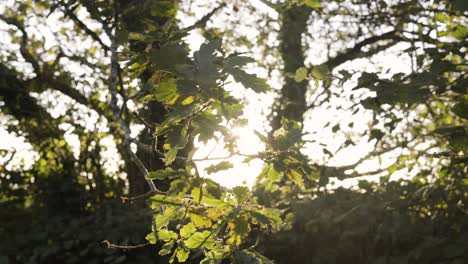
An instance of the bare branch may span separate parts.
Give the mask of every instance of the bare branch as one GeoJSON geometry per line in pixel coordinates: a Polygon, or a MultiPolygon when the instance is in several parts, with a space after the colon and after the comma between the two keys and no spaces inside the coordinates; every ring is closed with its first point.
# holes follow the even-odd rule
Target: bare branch
{"type": "Polygon", "coordinates": [[[187,27],[182,29],[175,34],[169,39],[174,39],[179,37],[182,35],[184,35],[192,30],[196,29],[197,28],[204,27],[206,24],[216,12],[226,6],[226,3],[222,3],[217,7],[215,8],[210,12],[204,16],[199,20],[193,24],[187,27]]]}
{"type": "MultiPolygon", "coordinates": [[[[119,84],[119,69],[120,67],[118,62],[117,53],[118,46],[116,38],[116,30],[112,31],[109,27],[105,27],[106,33],[111,40],[111,45],[110,49],[111,53],[111,78],[109,87],[109,91],[111,95],[111,99],[110,106],[112,110],[114,117],[118,122],[123,130],[125,135],[123,145],[126,151],[135,163],[138,168],[143,176],[143,177],[147,177],[148,171],[142,162],[130,148],[131,136],[130,137],[131,132],[129,127],[127,123],[120,117],[120,109],[118,105],[117,93],[118,95],[117,87],[119,84]]],[[[152,180],[146,179],[148,185],[150,189],[149,192],[141,196],[133,198],[128,198],[128,200],[133,200],[143,198],[150,196],[155,193],[162,192],[157,189],[152,180]]],[[[117,18],[117,10],[115,10],[115,18],[117,18]]]]}
{"type": "Polygon", "coordinates": [[[0,14],[0,20],[2,20],[8,24],[9,24],[16,27],[20,32],[21,30],[22,35],[20,47],[20,52],[23,57],[27,62],[31,63],[32,66],[36,75],[40,75],[41,70],[39,65],[37,61],[30,52],[29,52],[27,47],[28,43],[28,35],[23,25],[15,18],[10,17],[6,17],[0,14]]]}
{"type": "Polygon", "coordinates": [[[111,50],[110,49],[101,39],[97,34],[93,31],[82,21],[74,14],[74,10],[69,8],[67,4],[64,7],[65,10],[63,11],[65,15],[69,17],[74,21],[76,25],[88,34],[94,40],[100,44],[102,48],[106,51],[106,52],[111,50]]]}
{"type": "MultiPolygon", "coordinates": [[[[215,157],[206,157],[197,159],[193,159],[190,161],[206,161],[223,160],[231,158],[235,156],[241,156],[254,158],[258,158],[260,156],[256,155],[245,154],[237,152],[236,152],[225,156],[215,157]]],[[[145,144],[133,138],[129,138],[129,141],[136,144],[140,150],[141,150],[149,154],[153,154],[153,151],[160,156],[163,157],[166,155],[152,146],[147,144],[145,144]]],[[[183,160],[187,160],[187,157],[176,156],[176,159],[183,160]]]]}
{"type": "Polygon", "coordinates": [[[123,249],[127,250],[128,249],[134,249],[149,246],[147,245],[150,245],[149,241],[148,243],[147,243],[136,245],[130,246],[118,245],[110,243],[108,240],[105,240],[100,243],[103,244],[107,246],[107,248],[118,249],[123,249]]]}
{"type": "Polygon", "coordinates": [[[358,58],[363,57],[367,57],[375,54],[389,47],[394,45],[404,38],[400,37],[398,31],[394,30],[393,31],[387,32],[381,35],[375,36],[370,37],[360,42],[355,44],[354,47],[350,48],[339,54],[333,58],[329,59],[325,64],[331,69],[332,69],[348,61],[358,58]],[[383,40],[392,40],[392,42],[388,44],[375,48],[367,52],[363,52],[362,48],[368,45],[374,44],[383,40]]]}

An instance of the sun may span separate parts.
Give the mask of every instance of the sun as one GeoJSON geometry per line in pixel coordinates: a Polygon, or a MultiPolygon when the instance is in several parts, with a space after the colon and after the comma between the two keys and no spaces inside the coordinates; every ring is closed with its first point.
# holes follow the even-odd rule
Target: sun
{"type": "Polygon", "coordinates": [[[254,159],[245,163],[246,155],[253,155],[264,149],[264,145],[259,138],[255,134],[253,125],[248,125],[243,127],[234,127],[231,131],[235,138],[240,155],[236,155],[230,156],[229,152],[224,149],[224,144],[211,139],[206,145],[199,142],[196,144],[197,150],[193,157],[195,159],[209,159],[204,161],[197,161],[197,165],[203,176],[213,180],[226,187],[231,188],[237,186],[244,186],[251,187],[255,184],[256,178],[262,170],[264,164],[262,160],[258,159],[254,159]],[[209,166],[217,164],[222,161],[229,161],[233,166],[233,168],[210,174],[207,174],[205,169],[209,166]],[[229,157],[224,159],[223,157],[229,157]]]}

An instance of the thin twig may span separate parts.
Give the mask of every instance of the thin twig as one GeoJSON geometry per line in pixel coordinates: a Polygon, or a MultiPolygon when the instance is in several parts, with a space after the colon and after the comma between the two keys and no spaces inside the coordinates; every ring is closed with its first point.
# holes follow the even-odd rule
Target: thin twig
{"type": "Polygon", "coordinates": [[[92,30],[82,21],[74,14],[73,9],[69,9],[68,5],[64,5],[64,13],[65,15],[70,17],[76,24],[76,25],[84,31],[96,41],[97,41],[106,52],[110,50],[110,49],[101,39],[96,33],[92,30]]]}
{"type": "MultiPolygon", "coordinates": [[[[118,46],[116,38],[116,27],[113,34],[112,29],[104,25],[105,32],[111,40],[111,45],[110,49],[111,53],[111,82],[109,86],[109,91],[111,95],[111,102],[110,104],[114,117],[118,122],[123,130],[125,134],[125,138],[123,144],[125,149],[144,177],[147,177],[148,171],[142,162],[130,148],[131,131],[128,125],[120,116],[120,110],[118,106],[117,92],[117,87],[119,84],[118,69],[120,68],[117,57],[117,52],[118,46]]],[[[156,187],[151,179],[146,179],[148,185],[151,191],[143,195],[137,196],[139,198],[146,198],[150,194],[161,192],[156,187]]],[[[115,8],[115,23],[117,23],[117,8],[115,8]]],[[[129,200],[135,200],[135,198],[126,198],[129,200]]]]}
{"type": "Polygon", "coordinates": [[[222,3],[217,7],[213,9],[213,10],[204,16],[199,20],[193,24],[187,27],[180,30],[175,34],[171,37],[168,39],[170,40],[178,38],[184,35],[190,31],[195,29],[197,28],[204,27],[206,24],[217,11],[225,7],[226,5],[226,3],[222,3]]]}
{"type": "Polygon", "coordinates": [[[103,244],[107,246],[107,248],[120,249],[134,249],[149,246],[147,245],[151,245],[150,244],[149,242],[142,244],[130,246],[120,245],[113,244],[108,241],[109,240],[105,240],[100,243],[103,244]]]}

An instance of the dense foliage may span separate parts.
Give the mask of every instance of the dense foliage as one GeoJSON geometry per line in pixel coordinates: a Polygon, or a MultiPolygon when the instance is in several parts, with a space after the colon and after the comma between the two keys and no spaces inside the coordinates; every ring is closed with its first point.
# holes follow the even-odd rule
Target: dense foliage
{"type": "Polygon", "coordinates": [[[467,65],[468,6],[464,0],[319,1],[315,0],[257,1],[97,0],[25,0],[0,3],[0,124],[7,132],[30,144],[29,154],[19,153],[13,148],[2,150],[0,169],[0,263],[411,263],[465,263],[468,258],[468,82],[467,65]],[[261,142],[256,153],[242,153],[233,130],[248,123],[247,98],[237,95],[232,87],[254,97],[275,98],[264,121],[266,129],[254,132],[261,142]],[[235,167],[232,157],[242,157],[245,163],[260,159],[264,164],[254,186],[223,187],[212,176],[235,167]],[[227,155],[195,157],[199,146],[213,142],[223,147],[227,155]],[[194,33],[204,37],[200,47],[190,47],[194,33]],[[362,143],[372,148],[362,155],[352,153],[362,143]],[[362,170],[363,164],[374,161],[376,168],[362,170]],[[350,163],[338,162],[343,155],[351,156],[350,163]],[[201,162],[212,162],[202,171],[201,162]],[[251,70],[264,74],[262,79],[251,70]]]}

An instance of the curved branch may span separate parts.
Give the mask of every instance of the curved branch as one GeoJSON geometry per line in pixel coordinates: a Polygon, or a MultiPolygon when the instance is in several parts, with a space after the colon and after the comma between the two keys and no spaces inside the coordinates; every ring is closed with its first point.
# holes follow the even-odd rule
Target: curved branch
{"type": "Polygon", "coordinates": [[[404,38],[399,36],[399,32],[395,30],[388,32],[381,35],[375,36],[370,37],[362,41],[355,44],[354,47],[348,49],[340,53],[333,58],[329,59],[325,64],[331,69],[332,69],[348,61],[358,58],[364,57],[368,57],[388,48],[396,44],[404,38]],[[361,49],[368,45],[374,44],[384,40],[392,40],[391,42],[385,45],[379,46],[370,50],[364,53],[361,49]]]}
{"type": "MultiPolygon", "coordinates": [[[[142,162],[130,148],[131,137],[131,133],[130,129],[128,125],[120,116],[120,109],[118,105],[118,101],[117,96],[118,92],[117,87],[119,84],[119,68],[120,68],[117,56],[117,52],[118,46],[115,34],[109,27],[105,27],[106,33],[111,40],[111,45],[110,49],[111,53],[111,72],[109,90],[111,97],[110,107],[111,107],[115,120],[117,120],[125,135],[123,146],[128,154],[133,160],[143,176],[143,177],[147,177],[148,171],[142,162]]],[[[146,178],[146,181],[150,189],[150,191],[140,196],[132,198],[126,198],[129,200],[134,200],[143,198],[147,198],[151,196],[156,193],[163,193],[158,190],[152,180],[146,178]]],[[[117,20],[117,11],[115,7],[115,13],[114,15],[117,20]]]]}
{"type": "Polygon", "coordinates": [[[74,14],[74,10],[69,8],[67,4],[64,7],[64,15],[69,17],[74,21],[76,25],[80,28],[86,33],[94,40],[99,43],[104,50],[105,51],[107,52],[111,50],[110,49],[101,39],[96,33],[92,30],[82,21],[74,14]]]}
{"type": "Polygon", "coordinates": [[[6,23],[10,25],[15,26],[22,34],[20,48],[20,52],[24,59],[31,64],[33,68],[36,75],[40,75],[41,71],[40,67],[37,61],[33,56],[28,50],[27,46],[28,42],[28,35],[23,25],[15,18],[10,17],[6,17],[0,14],[0,20],[2,20],[6,23]]]}

